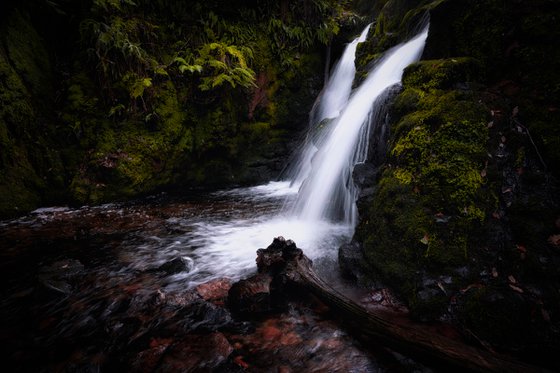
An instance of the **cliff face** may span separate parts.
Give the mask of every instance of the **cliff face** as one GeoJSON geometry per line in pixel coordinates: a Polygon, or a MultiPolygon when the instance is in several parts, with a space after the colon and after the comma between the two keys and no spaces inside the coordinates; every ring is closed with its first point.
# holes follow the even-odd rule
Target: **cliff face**
{"type": "Polygon", "coordinates": [[[1,151],[0,217],[13,216],[48,203],[98,203],[138,196],[168,187],[194,188],[253,183],[273,178],[281,172],[289,143],[306,127],[308,111],[322,84],[324,50],[332,39],[342,44],[342,38],[335,38],[342,26],[347,31],[361,27],[361,18],[342,9],[336,1],[305,1],[298,5],[285,1],[254,0],[236,3],[222,1],[185,3],[172,0],[134,2],[106,0],[69,2],[28,0],[17,4],[2,3],[2,42],[0,46],[2,113],[0,120],[1,151]]]}
{"type": "Polygon", "coordinates": [[[54,114],[47,109],[53,105],[54,83],[50,59],[41,38],[25,13],[15,11],[2,22],[0,34],[0,173],[0,215],[12,215],[24,212],[44,201],[51,201],[59,196],[55,190],[62,188],[65,174],[58,147],[65,135],[65,131],[55,134],[57,126],[54,114]]]}
{"type": "Polygon", "coordinates": [[[371,280],[380,281],[396,290],[419,319],[448,318],[478,338],[499,348],[510,349],[537,356],[551,356],[559,347],[558,325],[560,297],[558,293],[560,253],[557,236],[560,232],[558,188],[558,135],[560,119],[557,107],[560,77],[556,64],[559,48],[558,28],[552,25],[560,16],[560,6],[554,1],[516,1],[441,1],[417,3],[402,1],[389,1],[382,10],[375,33],[368,43],[361,47],[359,60],[363,72],[380,50],[409,34],[422,9],[430,14],[430,32],[422,61],[408,68],[390,116],[391,136],[386,163],[377,181],[375,194],[359,202],[361,219],[355,238],[361,245],[365,256],[364,267],[371,280]]]}

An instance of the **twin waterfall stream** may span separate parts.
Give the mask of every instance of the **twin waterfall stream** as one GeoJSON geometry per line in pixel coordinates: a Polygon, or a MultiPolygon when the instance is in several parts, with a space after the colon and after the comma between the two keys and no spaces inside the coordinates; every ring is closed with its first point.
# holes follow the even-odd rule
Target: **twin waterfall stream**
{"type": "MultiPolygon", "coordinates": [[[[353,165],[366,161],[369,135],[372,129],[385,123],[377,114],[383,103],[384,92],[400,82],[405,67],[420,58],[428,32],[427,27],[411,40],[392,49],[370,70],[365,79],[356,89],[352,90],[356,70],[354,60],[358,43],[366,40],[369,24],[357,39],[349,43],[310,113],[309,134],[293,158],[297,159],[284,173],[284,180],[271,182],[265,185],[223,191],[188,199],[184,202],[154,207],[151,201],[140,207],[113,204],[75,209],[60,207],[39,209],[27,216],[14,221],[0,222],[0,231],[13,228],[32,229],[49,223],[56,224],[60,219],[78,221],[109,221],[112,217],[125,221],[118,227],[108,222],[109,227],[96,229],[109,238],[106,230],[114,228],[123,236],[118,240],[97,243],[100,247],[116,251],[116,259],[105,265],[105,275],[132,276],[135,272],[149,270],[179,258],[189,269],[175,273],[165,281],[164,289],[190,288],[213,279],[227,277],[235,281],[255,271],[256,250],[268,246],[274,237],[281,236],[294,240],[314,262],[317,272],[328,277],[336,267],[338,247],[352,238],[358,215],[355,201],[359,192],[352,179],[353,165]],[[158,214],[150,212],[161,208],[167,211],[158,214]],[[134,219],[141,222],[130,223],[134,219]]],[[[91,228],[84,228],[84,240],[95,235],[91,228]]],[[[61,238],[66,229],[57,227],[61,238]]],[[[88,241],[87,246],[96,245],[88,241]]]]}
{"type": "Polygon", "coordinates": [[[337,250],[341,243],[350,239],[358,219],[356,200],[359,192],[352,179],[353,166],[366,160],[371,129],[378,125],[382,127],[384,119],[378,116],[384,93],[400,82],[405,68],[420,58],[428,33],[428,26],[411,40],[390,50],[369,72],[365,80],[352,92],[355,70],[354,60],[357,44],[365,40],[370,27],[369,24],[359,37],[348,45],[316,103],[310,115],[310,129],[306,140],[297,154],[297,160],[286,173],[286,180],[251,188],[245,188],[219,193],[223,196],[229,195],[249,204],[277,200],[283,204],[279,209],[264,210],[262,214],[243,221],[236,220],[223,222],[199,222],[192,238],[205,247],[200,257],[194,256],[194,271],[188,275],[195,282],[206,280],[195,273],[202,271],[220,276],[226,275],[235,278],[254,269],[255,249],[268,246],[273,238],[280,235],[294,240],[315,263],[318,271],[328,275],[336,258],[337,250]],[[323,271],[321,267],[323,262],[330,268],[323,271]]]}

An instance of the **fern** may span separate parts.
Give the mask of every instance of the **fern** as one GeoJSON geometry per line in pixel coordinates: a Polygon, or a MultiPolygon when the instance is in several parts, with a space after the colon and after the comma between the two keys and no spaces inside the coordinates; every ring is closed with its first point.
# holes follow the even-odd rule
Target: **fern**
{"type": "Polygon", "coordinates": [[[131,98],[136,99],[143,96],[145,89],[152,86],[152,78],[142,77],[137,75],[133,73],[128,73],[123,77],[122,82],[127,89],[131,98]]]}
{"type": "Polygon", "coordinates": [[[239,47],[218,42],[212,42],[202,46],[199,51],[199,55],[195,60],[195,66],[201,66],[205,73],[199,88],[203,91],[205,91],[219,87],[227,83],[233,88],[237,86],[248,87],[255,86],[255,74],[253,70],[248,67],[247,58],[252,58],[252,51],[246,48],[239,48],[239,47]]]}

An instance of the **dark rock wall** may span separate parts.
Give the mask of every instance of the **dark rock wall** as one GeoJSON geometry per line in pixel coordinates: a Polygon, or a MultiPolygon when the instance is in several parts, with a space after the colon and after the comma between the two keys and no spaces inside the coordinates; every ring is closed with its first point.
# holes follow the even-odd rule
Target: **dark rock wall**
{"type": "Polygon", "coordinates": [[[42,203],[58,198],[56,189],[63,187],[64,171],[58,145],[64,141],[58,141],[65,136],[64,130],[56,134],[58,125],[53,113],[48,113],[47,109],[53,104],[54,80],[52,73],[52,61],[41,37],[32,24],[28,14],[15,10],[3,22],[0,28],[0,184],[0,215],[14,215],[27,211],[42,203]]]}
{"type": "Polygon", "coordinates": [[[387,161],[378,179],[373,195],[359,202],[361,222],[357,229],[354,246],[360,244],[364,254],[364,267],[370,279],[390,286],[405,300],[416,317],[423,320],[442,318],[450,319],[476,338],[500,348],[516,351],[533,359],[550,359],[559,349],[559,306],[560,264],[558,178],[558,135],[560,120],[557,108],[560,77],[557,68],[559,40],[553,21],[560,18],[560,4],[556,1],[488,1],[423,1],[419,5],[401,1],[388,1],[383,9],[374,34],[360,49],[359,68],[364,71],[382,49],[404,39],[413,26],[405,20],[413,20],[422,8],[430,13],[430,32],[422,61],[405,70],[401,93],[397,96],[390,115],[391,131],[387,161]]]}

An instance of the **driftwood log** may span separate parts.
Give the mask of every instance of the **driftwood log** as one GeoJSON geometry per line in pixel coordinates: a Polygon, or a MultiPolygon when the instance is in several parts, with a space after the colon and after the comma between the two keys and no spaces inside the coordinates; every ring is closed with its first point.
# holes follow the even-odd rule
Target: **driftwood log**
{"type": "Polygon", "coordinates": [[[293,241],[278,236],[267,249],[258,249],[257,257],[258,274],[254,276],[254,281],[257,285],[245,286],[253,281],[249,278],[242,287],[234,285],[230,291],[230,301],[246,311],[256,307],[246,305],[256,300],[259,305],[255,308],[262,310],[274,303],[274,299],[279,298],[278,293],[294,287],[310,292],[330,307],[333,312],[360,337],[366,338],[427,363],[456,371],[499,372],[542,372],[546,370],[517,361],[507,356],[488,352],[447,337],[437,334],[418,324],[406,324],[396,322],[386,315],[373,313],[338,292],[318,277],[312,268],[312,263],[296,245],[293,241]],[[249,288],[249,294],[242,292],[241,287],[249,288]]]}

